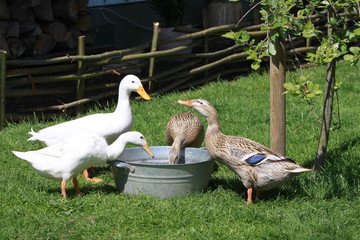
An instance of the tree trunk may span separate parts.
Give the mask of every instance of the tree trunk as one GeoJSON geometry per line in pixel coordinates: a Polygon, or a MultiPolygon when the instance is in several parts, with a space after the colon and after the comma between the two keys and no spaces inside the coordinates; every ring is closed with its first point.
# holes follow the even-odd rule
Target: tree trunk
{"type": "Polygon", "coordinates": [[[329,138],[331,122],[332,118],[332,112],[334,93],[335,80],[335,76],[336,60],[333,60],[327,64],[327,73],[326,80],[327,82],[325,99],[323,108],[323,112],[321,128],[320,136],[319,137],[318,148],[315,160],[315,170],[320,170],[323,165],[325,161],[325,157],[329,138]]]}
{"type": "MultiPolygon", "coordinates": [[[[286,149],[286,125],[285,127],[286,116],[285,95],[282,93],[285,91],[283,86],[285,82],[286,64],[286,58],[285,49],[283,44],[279,38],[275,42],[276,55],[270,57],[270,145],[273,150],[281,154],[285,155],[286,149]]],[[[271,30],[270,33],[271,35],[275,33],[275,30],[271,30]]]]}
{"type": "MultiPolygon", "coordinates": [[[[332,118],[332,113],[334,94],[334,88],[336,80],[335,79],[336,59],[334,59],[327,64],[327,68],[326,83],[327,81],[326,90],[325,100],[324,102],[322,119],[321,130],[319,138],[317,154],[316,155],[315,162],[314,166],[315,170],[320,170],[325,162],[325,157],[327,149],[328,140],[329,140],[331,122],[332,118]]],[[[328,23],[330,22],[330,18],[333,17],[334,13],[331,5],[328,9],[328,23]]],[[[331,24],[328,24],[328,37],[330,38],[333,34],[333,28],[331,24]]],[[[334,41],[330,39],[331,44],[334,41]]]]}

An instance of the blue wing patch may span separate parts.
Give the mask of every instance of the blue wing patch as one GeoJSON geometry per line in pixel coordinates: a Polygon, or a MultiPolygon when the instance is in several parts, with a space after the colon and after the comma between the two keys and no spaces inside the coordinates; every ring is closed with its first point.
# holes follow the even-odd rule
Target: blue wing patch
{"type": "Polygon", "coordinates": [[[260,154],[255,154],[257,155],[254,155],[245,160],[248,164],[253,165],[257,164],[266,158],[266,157],[260,154]]]}

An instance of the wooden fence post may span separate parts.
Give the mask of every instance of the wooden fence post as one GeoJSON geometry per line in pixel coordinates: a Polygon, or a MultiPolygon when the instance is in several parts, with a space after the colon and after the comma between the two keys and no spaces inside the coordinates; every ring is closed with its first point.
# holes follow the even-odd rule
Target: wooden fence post
{"type": "MultiPolygon", "coordinates": [[[[151,47],[150,51],[153,52],[154,52],[157,50],[157,46],[159,31],[159,22],[154,22],[153,25],[153,35],[151,47]]],[[[149,62],[149,78],[153,76],[154,69],[155,67],[155,59],[156,58],[152,57],[149,62]]],[[[154,82],[153,81],[149,81],[148,84],[148,88],[149,92],[153,90],[154,86],[154,82]]]]}
{"type": "MultiPolygon", "coordinates": [[[[81,78],[80,77],[77,81],[76,92],[76,96],[77,100],[84,98],[85,86],[85,80],[81,78]]],[[[85,56],[85,36],[80,36],[78,39],[78,55],[81,56],[85,56]]],[[[77,72],[79,75],[84,73],[84,61],[80,60],[79,59],[77,66],[77,72]]],[[[77,115],[83,114],[84,108],[83,104],[79,104],[77,108],[77,115]]]]}
{"type": "MultiPolygon", "coordinates": [[[[286,149],[286,111],[284,89],[286,66],[286,54],[285,49],[282,43],[278,38],[275,43],[276,55],[270,57],[270,145],[273,150],[281,154],[285,155],[286,149]]],[[[270,35],[275,34],[275,30],[270,30],[270,35]]]]}
{"type": "MultiPolygon", "coordinates": [[[[207,9],[203,8],[205,9],[202,9],[202,18],[203,28],[206,29],[208,28],[208,23],[207,9]]],[[[209,52],[209,41],[208,37],[204,36],[203,41],[204,54],[209,52]]],[[[205,57],[204,61],[204,65],[207,65],[209,62],[209,58],[205,57]]],[[[207,69],[204,73],[204,78],[205,78],[209,75],[208,71],[207,69]]]]}
{"type": "Polygon", "coordinates": [[[5,126],[5,89],[6,71],[6,56],[7,52],[3,50],[0,50],[0,130],[4,128],[5,126]]]}

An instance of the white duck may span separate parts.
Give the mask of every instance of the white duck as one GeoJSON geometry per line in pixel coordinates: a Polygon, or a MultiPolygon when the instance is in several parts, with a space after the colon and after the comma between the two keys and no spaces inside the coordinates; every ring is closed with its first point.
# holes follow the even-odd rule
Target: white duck
{"type": "Polygon", "coordinates": [[[153,153],[148,146],[146,140],[142,134],[135,131],[123,133],[110,145],[108,145],[105,139],[90,131],[84,130],[80,130],[76,133],[71,135],[63,141],[61,141],[51,146],[39,150],[24,152],[12,151],[16,156],[29,162],[36,171],[43,177],[61,181],[61,190],[62,194],[66,199],[66,182],[72,177],[76,194],[79,195],[80,193],[76,176],[78,173],[92,166],[103,164],[118,158],[125,148],[126,144],[132,144],[140,146],[153,157],[153,153]]]}
{"type": "MultiPolygon", "coordinates": [[[[123,78],[119,86],[118,102],[115,111],[111,113],[100,113],[94,114],[69,121],[45,128],[35,133],[32,129],[29,133],[33,136],[28,139],[30,141],[38,140],[43,142],[48,146],[53,145],[65,139],[81,128],[87,129],[105,138],[108,144],[113,143],[119,136],[121,134],[130,130],[132,126],[133,117],[129,100],[131,92],[136,92],[143,98],[150,101],[150,97],[144,89],[140,80],[137,76],[129,74],[123,78]]],[[[84,176],[88,181],[97,182],[102,180],[94,178],[89,178],[87,170],[84,170],[84,176]]]]}

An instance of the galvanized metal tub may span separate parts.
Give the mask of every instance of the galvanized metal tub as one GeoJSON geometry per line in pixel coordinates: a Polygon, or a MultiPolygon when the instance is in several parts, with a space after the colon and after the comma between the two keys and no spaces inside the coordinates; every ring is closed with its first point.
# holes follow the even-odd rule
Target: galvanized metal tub
{"type": "Polygon", "coordinates": [[[207,187],[213,170],[214,161],[205,148],[186,148],[181,150],[181,156],[179,164],[169,164],[167,160],[170,146],[154,146],[150,148],[154,154],[155,158],[151,158],[142,148],[126,148],[117,161],[109,163],[114,177],[117,190],[129,194],[147,194],[164,199],[171,198],[177,196],[184,196],[192,193],[204,191],[207,187]]]}

